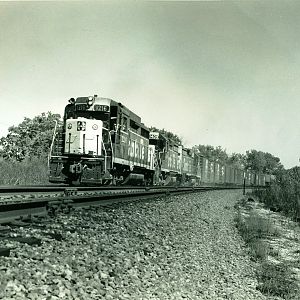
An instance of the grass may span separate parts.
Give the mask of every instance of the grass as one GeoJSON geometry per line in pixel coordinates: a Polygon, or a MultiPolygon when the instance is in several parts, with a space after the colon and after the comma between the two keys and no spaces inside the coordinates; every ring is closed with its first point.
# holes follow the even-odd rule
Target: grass
{"type": "Polygon", "coordinates": [[[32,158],[19,162],[12,160],[8,160],[0,159],[0,174],[1,172],[0,181],[0,185],[18,185],[41,184],[45,184],[49,183],[48,178],[47,162],[46,159],[32,158]]]}
{"type": "Polygon", "coordinates": [[[257,276],[260,283],[258,289],[264,294],[270,296],[279,296],[285,299],[292,299],[297,292],[298,287],[294,280],[290,269],[285,264],[275,264],[267,261],[269,255],[270,256],[278,257],[279,253],[272,248],[267,242],[267,238],[271,236],[279,236],[280,233],[269,220],[262,217],[253,211],[250,211],[249,216],[243,216],[240,211],[239,208],[235,219],[236,227],[249,248],[249,252],[253,260],[260,263],[260,267],[257,273],[257,276]]]}
{"type": "Polygon", "coordinates": [[[277,296],[281,297],[285,299],[293,299],[297,294],[297,290],[299,293],[299,289],[289,269],[286,265],[282,264],[277,265],[265,262],[261,265],[261,269],[259,272],[258,276],[261,283],[257,288],[264,294],[270,296],[277,296]]]}
{"type": "Polygon", "coordinates": [[[255,241],[253,240],[261,239],[268,236],[279,236],[280,234],[279,230],[273,226],[273,225],[270,220],[263,218],[253,211],[250,211],[249,216],[245,218],[243,218],[240,212],[240,210],[235,220],[236,222],[237,227],[244,240],[248,243],[255,241]]]}
{"type": "Polygon", "coordinates": [[[266,259],[266,258],[270,251],[268,244],[264,241],[262,239],[268,236],[279,236],[279,231],[275,229],[273,225],[267,220],[259,216],[258,214],[251,211],[248,217],[244,218],[239,211],[235,219],[236,225],[241,235],[246,243],[249,247],[251,256],[255,261],[260,260],[266,259]]]}

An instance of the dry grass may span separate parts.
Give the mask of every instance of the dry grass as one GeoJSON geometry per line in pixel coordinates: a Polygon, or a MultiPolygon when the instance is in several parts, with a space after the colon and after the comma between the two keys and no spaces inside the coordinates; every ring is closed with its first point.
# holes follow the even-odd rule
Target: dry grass
{"type": "Polygon", "coordinates": [[[238,228],[239,232],[249,247],[252,259],[257,260],[261,260],[265,259],[270,251],[267,243],[261,239],[270,235],[277,236],[279,235],[279,231],[275,229],[269,221],[261,217],[257,214],[251,211],[248,217],[244,218],[239,211],[237,216],[235,220],[237,228],[238,228]]]}
{"type": "Polygon", "coordinates": [[[273,226],[272,222],[268,219],[266,219],[260,216],[255,212],[254,211],[250,211],[249,215],[247,217],[243,218],[240,212],[240,210],[235,220],[240,233],[243,237],[244,240],[248,243],[254,241],[252,240],[261,239],[270,236],[279,236],[280,234],[279,230],[273,226]]]}
{"type": "MultiPolygon", "coordinates": [[[[248,215],[242,215],[239,208],[235,220],[236,226],[247,245],[252,259],[260,263],[260,268],[257,273],[258,279],[260,283],[258,287],[259,290],[266,295],[271,296],[279,296],[285,299],[295,299],[295,297],[298,287],[294,280],[290,269],[285,264],[276,264],[268,262],[268,256],[278,257],[278,253],[270,246],[267,240],[268,237],[277,236],[281,234],[269,220],[262,217],[253,211],[250,211],[248,215]]],[[[246,205],[245,200],[242,204],[246,205]]]]}
{"type": "Polygon", "coordinates": [[[33,158],[19,162],[12,160],[8,160],[0,159],[0,170],[1,174],[0,179],[0,185],[18,185],[41,184],[47,184],[48,180],[47,161],[44,159],[33,158]]]}
{"type": "Polygon", "coordinates": [[[271,296],[277,296],[281,297],[285,299],[295,299],[299,290],[297,285],[289,269],[286,265],[282,264],[277,265],[266,262],[264,262],[261,266],[258,276],[261,283],[258,287],[259,290],[266,295],[271,296]]]}

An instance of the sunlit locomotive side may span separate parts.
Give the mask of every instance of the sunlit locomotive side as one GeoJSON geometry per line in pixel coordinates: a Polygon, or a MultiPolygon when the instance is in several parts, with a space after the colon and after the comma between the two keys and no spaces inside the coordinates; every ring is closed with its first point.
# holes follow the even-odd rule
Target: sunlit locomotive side
{"type": "Polygon", "coordinates": [[[153,146],[149,146],[149,130],[141,121],[140,117],[135,114],[120,103],[110,99],[95,96],[91,97],[80,97],[76,99],[71,98],[65,109],[63,124],[62,128],[56,128],[51,149],[49,158],[50,182],[60,183],[99,184],[145,182],[152,183],[154,171],[154,163],[155,155],[153,146]]]}

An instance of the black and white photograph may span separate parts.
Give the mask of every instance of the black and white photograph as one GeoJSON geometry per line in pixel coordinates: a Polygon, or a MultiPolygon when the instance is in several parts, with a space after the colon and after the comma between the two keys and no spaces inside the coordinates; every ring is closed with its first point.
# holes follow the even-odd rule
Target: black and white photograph
{"type": "Polygon", "coordinates": [[[0,299],[7,300],[226,300],[300,300],[300,291],[300,2],[295,0],[229,1],[0,1],[0,299]]]}

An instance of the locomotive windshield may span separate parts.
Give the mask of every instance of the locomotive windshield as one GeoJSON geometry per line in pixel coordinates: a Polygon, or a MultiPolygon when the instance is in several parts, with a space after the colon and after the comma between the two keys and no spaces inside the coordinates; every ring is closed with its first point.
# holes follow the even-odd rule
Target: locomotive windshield
{"type": "Polygon", "coordinates": [[[75,111],[75,118],[81,117],[89,119],[96,119],[104,121],[104,120],[108,120],[109,116],[109,114],[107,113],[95,111],[75,111]]]}
{"type": "Polygon", "coordinates": [[[103,122],[103,126],[107,128],[108,128],[109,115],[110,114],[106,112],[94,111],[75,111],[75,118],[82,117],[82,118],[91,119],[102,120],[103,122]]]}

